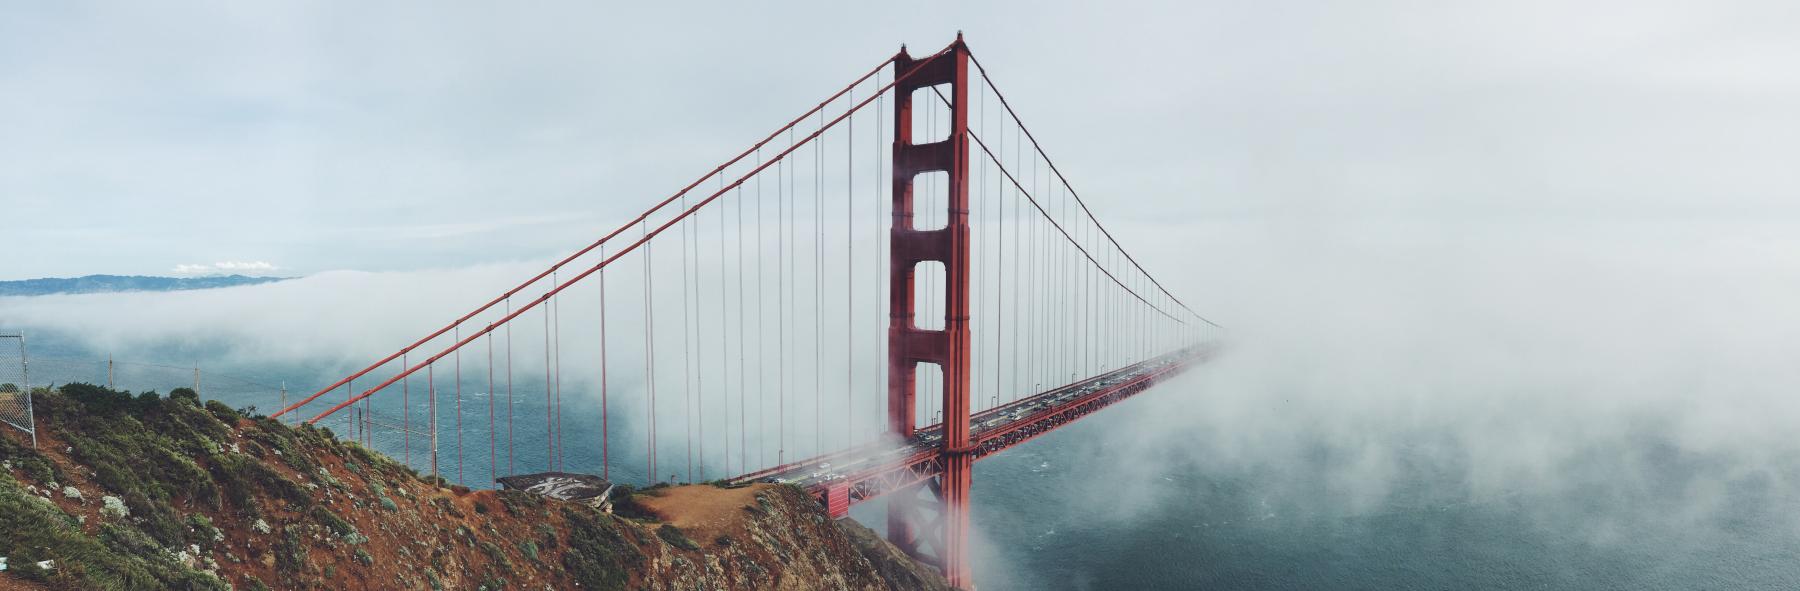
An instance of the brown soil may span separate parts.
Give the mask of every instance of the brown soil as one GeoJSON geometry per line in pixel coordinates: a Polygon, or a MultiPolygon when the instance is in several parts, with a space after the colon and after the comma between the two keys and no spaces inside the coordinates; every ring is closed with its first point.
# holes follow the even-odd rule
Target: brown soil
{"type": "Polygon", "coordinates": [[[767,484],[758,484],[747,487],[737,488],[723,488],[708,486],[684,486],[659,489],[654,496],[647,494],[638,502],[654,513],[660,520],[677,526],[696,539],[711,539],[719,535],[726,535],[742,529],[744,510],[756,503],[756,494],[771,487],[767,484]]]}
{"type": "MultiPolygon", "coordinates": [[[[401,465],[348,443],[270,422],[242,419],[228,422],[214,453],[190,456],[203,469],[217,471],[220,461],[248,457],[306,492],[306,503],[293,502],[272,490],[257,490],[249,508],[228,500],[216,507],[178,490],[166,502],[178,519],[204,514],[221,535],[190,560],[190,568],[213,573],[236,589],[334,589],[354,590],[397,589],[857,589],[861,590],[944,589],[942,579],[861,530],[831,521],[814,499],[792,487],[762,484],[735,489],[701,485],[660,487],[635,495],[629,502],[654,515],[644,521],[600,513],[588,507],[516,492],[480,491],[434,485],[401,465]],[[270,438],[283,438],[293,455],[283,457],[270,438]]],[[[43,425],[36,453],[58,466],[66,482],[36,482],[16,466],[9,474],[23,492],[45,499],[79,522],[80,532],[100,539],[102,525],[144,527],[142,516],[112,517],[102,513],[102,496],[125,494],[102,487],[93,469],[74,460],[58,425],[43,425]],[[82,498],[65,496],[62,486],[75,486],[82,498]]],[[[0,591],[80,589],[84,586],[63,579],[40,583],[0,572],[0,591]]],[[[148,558],[166,561],[189,548],[169,547],[148,558]]],[[[0,435],[19,443],[18,433],[0,435]]]]}

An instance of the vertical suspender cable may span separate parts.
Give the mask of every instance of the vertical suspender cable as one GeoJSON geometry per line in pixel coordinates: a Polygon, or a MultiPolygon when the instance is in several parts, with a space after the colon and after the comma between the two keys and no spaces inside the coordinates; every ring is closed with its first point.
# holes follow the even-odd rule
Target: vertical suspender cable
{"type": "MultiPolygon", "coordinates": [[[[686,433],[687,479],[689,483],[693,482],[693,411],[691,401],[692,396],[693,372],[689,354],[689,338],[690,334],[688,268],[689,268],[688,229],[690,218],[683,218],[681,222],[681,260],[683,333],[682,337],[683,349],[682,361],[684,370],[683,393],[683,416],[686,433]]],[[[687,210],[687,197],[682,197],[682,209],[687,210]]]]}
{"type": "Polygon", "coordinates": [[[428,407],[428,426],[430,430],[429,444],[430,472],[433,486],[437,485],[436,481],[439,477],[438,450],[437,409],[435,401],[435,394],[434,373],[435,363],[428,363],[427,367],[428,379],[427,387],[428,407]]]}
{"type": "Polygon", "coordinates": [[[488,481],[490,484],[495,482],[497,478],[497,430],[496,415],[494,407],[494,360],[492,338],[492,331],[488,331],[484,338],[487,350],[487,386],[485,394],[488,402],[490,425],[490,473],[488,481]]]}
{"type": "Polygon", "coordinates": [[[554,396],[553,387],[554,381],[552,359],[553,353],[551,339],[552,326],[551,321],[551,305],[546,305],[541,308],[544,325],[544,349],[546,401],[546,471],[555,471],[554,404],[554,396]]]}
{"type": "MultiPolygon", "coordinates": [[[[1039,390],[1035,387],[1041,377],[1037,374],[1038,358],[1042,340],[1041,327],[1037,313],[1037,303],[1044,287],[1038,284],[1040,274],[1038,268],[1037,253],[1041,248],[1041,242],[1038,237],[1040,224],[1035,216],[1029,216],[1028,221],[1028,236],[1025,241],[1029,247],[1026,251],[1026,286],[1031,290],[1031,295],[1026,302],[1025,317],[1028,324],[1025,369],[1025,375],[1034,385],[1025,391],[1025,395],[1034,395],[1039,390]]],[[[1028,195],[1035,195],[1037,191],[1036,180],[1037,161],[1034,156],[1034,170],[1032,176],[1032,187],[1028,195]]]]}
{"type": "MultiPolygon", "coordinates": [[[[760,174],[758,179],[756,229],[757,253],[755,257],[757,265],[757,279],[756,283],[757,307],[756,311],[758,343],[758,364],[757,383],[759,424],[758,429],[759,450],[758,467],[767,464],[767,447],[766,394],[764,388],[764,382],[766,362],[766,335],[764,317],[766,313],[763,264],[763,250],[766,244],[763,235],[764,202],[761,189],[760,174]]],[[[782,184],[782,170],[788,165],[784,158],[776,161],[776,183],[778,201],[782,184]]]]}
{"type": "MultiPolygon", "coordinates": [[[[599,292],[600,356],[602,407],[602,427],[601,431],[603,479],[610,481],[609,424],[609,383],[607,355],[606,302],[606,281],[604,267],[598,276],[599,292]]],[[[602,244],[599,255],[604,261],[605,249],[602,244]]]]}
{"type": "MultiPolygon", "coordinates": [[[[846,312],[845,366],[846,376],[845,401],[846,405],[845,448],[854,444],[854,368],[854,283],[853,279],[854,243],[853,231],[854,225],[855,184],[854,179],[854,114],[850,121],[847,126],[846,187],[845,203],[846,207],[845,244],[846,274],[845,278],[846,312]]],[[[855,105],[853,91],[847,99],[849,105],[855,105]]]]}
{"type": "MultiPolygon", "coordinates": [[[[514,435],[514,410],[515,402],[513,388],[513,374],[512,327],[511,322],[506,322],[506,375],[508,404],[507,405],[509,453],[509,474],[516,474],[516,441],[514,435]]],[[[505,302],[507,317],[511,317],[510,296],[505,302]]]]}
{"type": "MultiPolygon", "coordinates": [[[[553,349],[554,361],[554,427],[552,432],[554,439],[554,454],[552,458],[556,470],[563,470],[563,452],[561,411],[560,366],[560,297],[553,295],[550,304],[553,319],[554,341],[553,349]]],[[[553,277],[553,289],[556,283],[553,277]]]]}
{"type": "MultiPolygon", "coordinates": [[[[456,443],[457,447],[458,479],[458,484],[467,483],[464,472],[462,412],[462,400],[461,391],[462,379],[459,346],[454,355],[454,362],[455,384],[453,391],[456,400],[455,407],[457,416],[455,422],[457,432],[456,443]]],[[[457,342],[461,342],[460,331],[460,325],[455,329],[455,337],[457,342]]]]}
{"type": "MultiPolygon", "coordinates": [[[[777,373],[778,417],[777,465],[785,463],[785,430],[787,385],[785,381],[787,364],[786,344],[787,336],[787,307],[784,300],[788,298],[787,274],[788,258],[786,243],[788,236],[787,204],[795,191],[793,187],[797,174],[790,166],[786,191],[778,191],[776,219],[777,265],[777,296],[776,301],[777,313],[778,369],[777,373]]],[[[793,146],[792,131],[790,131],[790,150],[793,146]]]]}
{"type": "MultiPolygon", "coordinates": [[[[737,233],[738,285],[738,316],[739,408],[740,427],[739,464],[738,472],[748,472],[748,434],[747,421],[748,375],[745,364],[746,342],[745,286],[744,277],[746,267],[743,263],[745,250],[743,246],[744,233],[742,187],[738,187],[737,212],[738,229],[737,233]]],[[[756,186],[759,206],[761,191],[761,174],[758,174],[756,186]]],[[[757,160],[759,169],[761,165],[760,149],[758,149],[757,160]]],[[[760,367],[759,369],[758,391],[760,392],[760,367]]]]}
{"type": "MultiPolygon", "coordinates": [[[[1020,367],[1019,356],[1021,346],[1019,325],[1020,299],[1019,295],[1024,286],[1019,283],[1020,277],[1018,258],[1022,243],[1020,239],[1024,230],[1018,226],[1024,221],[1023,201],[1020,187],[1014,186],[1012,190],[1015,196],[1014,237],[1012,258],[1014,293],[1012,305],[1009,311],[1013,316],[1013,335],[1011,368],[1012,372],[1011,386],[1008,396],[1008,400],[1016,400],[1020,389],[1019,371],[1020,367]]],[[[1018,135],[1015,130],[1015,169],[1019,167],[1018,135]]]]}
{"type": "MultiPolygon", "coordinates": [[[[403,462],[411,467],[410,456],[410,436],[411,432],[410,425],[410,398],[409,387],[410,375],[402,378],[403,404],[402,422],[403,462]]],[[[402,368],[409,367],[407,360],[407,354],[402,353],[402,368]]]]}
{"type": "MultiPolygon", "coordinates": [[[[1069,245],[1063,244],[1057,252],[1060,263],[1057,267],[1057,336],[1057,374],[1058,382],[1072,378],[1071,372],[1074,368],[1069,361],[1069,352],[1074,349],[1069,347],[1069,323],[1064,323],[1063,319],[1070,317],[1069,310],[1069,267],[1075,264],[1075,258],[1069,257],[1069,245]]],[[[1062,193],[1062,211],[1056,215],[1064,222],[1069,221],[1069,195],[1062,193]]]]}
{"type": "MultiPolygon", "coordinates": [[[[646,475],[649,484],[657,483],[658,476],[655,455],[656,450],[655,439],[656,420],[655,413],[655,385],[654,342],[653,333],[654,329],[653,282],[652,268],[653,264],[652,248],[654,243],[645,242],[644,267],[644,307],[646,366],[646,409],[648,417],[646,435],[646,475]]],[[[643,235],[647,236],[647,224],[643,227],[643,235]]]]}
{"type": "MultiPolygon", "coordinates": [[[[978,188],[982,214],[977,221],[977,225],[987,223],[989,218],[994,216],[986,182],[987,161],[980,158],[976,184],[978,188]]],[[[978,83],[978,120],[977,127],[985,136],[986,130],[985,107],[987,102],[984,84],[978,83]]],[[[997,405],[997,399],[998,389],[988,397],[980,396],[978,385],[973,385],[978,399],[988,401],[990,406],[997,405]]],[[[999,309],[997,307],[982,310],[977,322],[984,323],[999,309]]],[[[983,330],[976,338],[975,350],[985,352],[982,341],[987,331],[983,330]]],[[[985,292],[995,292],[1001,287],[997,284],[979,280],[978,285],[985,283],[989,285],[985,292]]],[[[986,263],[989,249],[984,247],[978,253],[978,260],[986,263]]],[[[983,229],[978,236],[980,243],[987,243],[987,232],[983,229]]],[[[977,368],[994,365],[992,360],[984,358],[977,368]]],[[[981,379],[979,371],[975,371],[972,380],[978,383],[985,382],[981,379]]],[[[978,267],[973,275],[979,279],[986,268],[978,267]]],[[[974,299],[980,305],[985,305],[984,298],[978,297],[974,299]]]]}
{"type": "MultiPolygon", "coordinates": [[[[704,400],[704,350],[703,327],[705,322],[702,310],[704,291],[700,279],[701,256],[699,250],[700,221],[697,215],[694,221],[693,246],[692,250],[694,259],[692,268],[693,280],[695,325],[694,338],[695,370],[695,399],[698,409],[695,413],[696,429],[698,436],[698,449],[701,479],[705,481],[705,453],[704,448],[705,438],[704,419],[706,407],[704,400]]],[[[719,185],[721,192],[725,186],[722,172],[719,178],[719,185]]]]}
{"type": "MultiPolygon", "coordinates": [[[[886,120],[882,110],[885,92],[877,92],[874,122],[875,131],[874,172],[871,176],[874,183],[872,194],[872,250],[871,254],[872,284],[872,295],[876,312],[881,311],[883,267],[880,258],[882,251],[882,186],[881,182],[883,127],[886,120]]],[[[886,368],[884,352],[882,347],[885,343],[881,323],[872,328],[876,388],[870,390],[876,393],[876,402],[873,406],[876,415],[871,438],[879,438],[883,432],[886,368]]],[[[880,77],[878,73],[876,83],[880,89],[880,77]]],[[[880,321],[879,314],[872,314],[880,321]]]]}
{"type": "MultiPolygon", "coordinates": [[[[721,393],[723,412],[723,468],[726,475],[736,474],[731,469],[730,388],[733,381],[730,377],[728,340],[729,326],[729,318],[727,314],[726,249],[726,215],[722,205],[718,210],[719,230],[719,256],[718,261],[719,271],[720,339],[721,393]]],[[[741,212],[741,186],[735,190],[734,200],[740,203],[739,207],[741,212]]],[[[742,375],[737,382],[741,385],[742,375]]]]}
{"type": "MultiPolygon", "coordinates": [[[[1004,175],[994,175],[994,180],[999,186],[994,186],[994,230],[996,235],[994,242],[994,363],[994,404],[998,404],[1006,390],[1000,379],[1006,377],[1001,364],[1006,357],[1006,300],[1006,185],[1003,181],[1004,175]]],[[[999,132],[999,150],[1006,154],[1006,129],[999,132]]],[[[988,120],[985,116],[981,121],[981,135],[988,133],[988,120]]],[[[986,85],[981,85],[981,105],[986,105],[986,85]]],[[[986,170],[986,160],[980,162],[986,170]]]]}
{"type": "Polygon", "coordinates": [[[823,259],[823,171],[824,159],[823,110],[820,111],[821,135],[815,143],[815,170],[813,207],[814,253],[814,333],[813,346],[815,354],[813,390],[815,395],[814,413],[815,423],[814,429],[815,439],[813,451],[814,456],[822,452],[822,392],[821,388],[822,360],[823,279],[822,275],[823,259]]]}

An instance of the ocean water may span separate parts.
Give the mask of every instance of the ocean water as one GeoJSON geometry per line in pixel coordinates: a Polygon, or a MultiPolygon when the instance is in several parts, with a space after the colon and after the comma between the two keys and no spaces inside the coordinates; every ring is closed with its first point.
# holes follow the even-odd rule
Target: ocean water
{"type": "MultiPolygon", "coordinates": [[[[1326,465],[1345,460],[1323,445],[1315,450],[1319,479],[1308,482],[1308,466],[1241,465],[1218,469],[1203,461],[1168,461],[1168,469],[1129,470],[1138,477],[1119,478],[1119,464],[1157,459],[1109,454],[1107,435],[1153,417],[1169,402],[1140,397],[977,465],[972,519],[979,533],[976,574],[980,589],[1098,590],[1261,589],[1558,589],[1563,590],[1800,589],[1800,499],[1780,483],[1797,475],[1791,463],[1779,470],[1715,469],[1705,457],[1688,454],[1648,434],[1630,454],[1598,448],[1579,462],[1593,462],[1592,478],[1582,478],[1583,466],[1568,465],[1569,481],[1493,494],[1472,494],[1460,466],[1432,457],[1401,458],[1402,469],[1386,476],[1383,493],[1354,501],[1342,499],[1342,482],[1328,482],[1326,465]],[[1641,476],[1623,482],[1608,467],[1623,459],[1643,468],[1641,476]]],[[[1205,453],[1204,449],[1167,450],[1169,457],[1205,453]]],[[[1152,391],[1147,396],[1179,396],[1180,392],[1152,391]]]]}
{"type": "MultiPolygon", "coordinates": [[[[1787,483],[1800,481],[1800,462],[1775,454],[1751,464],[1684,449],[1652,421],[1583,448],[1525,482],[1471,483],[1471,455],[1446,444],[1454,438],[1427,428],[1368,434],[1391,459],[1366,480],[1352,478],[1366,451],[1345,446],[1341,436],[1309,436],[1305,429],[1285,429],[1284,454],[1235,449],[1228,460],[1215,460],[1216,429],[1269,430],[1270,425],[1195,421],[1191,432],[1169,418],[1205,413],[1210,400],[1194,383],[1174,382],[976,465],[974,507],[976,579],[979,589],[1101,590],[1270,589],[1553,589],[1557,590],[1800,589],[1800,498],[1787,483]],[[1151,423],[1159,426],[1153,438],[1138,437],[1151,423]]],[[[585,414],[568,413],[568,469],[598,471],[595,426],[585,414]]],[[[644,478],[638,435],[626,416],[614,425],[614,476],[628,482],[644,478]]],[[[264,381],[314,382],[331,369],[301,367],[222,367],[264,381]]],[[[485,482],[485,408],[467,428],[470,483],[485,482]]],[[[517,441],[515,460],[521,472],[546,468],[544,439],[527,434],[517,441]]],[[[94,353],[47,334],[33,345],[43,355],[77,359],[94,353]]],[[[273,407],[262,392],[231,390],[222,386],[210,393],[235,406],[273,407]]],[[[884,525],[884,507],[878,502],[854,508],[851,516],[878,530],[884,525]]],[[[533,395],[520,397],[519,416],[542,421],[543,405],[533,395]]],[[[171,370],[154,376],[178,387],[187,374],[171,370]]],[[[426,468],[423,441],[414,439],[413,464],[426,468]]],[[[383,440],[376,447],[399,457],[398,440],[383,440]]],[[[680,462],[680,450],[664,446],[662,453],[680,462]]],[[[449,475],[453,460],[447,451],[440,461],[449,475]]],[[[422,400],[414,399],[415,416],[424,416],[422,400]]]]}

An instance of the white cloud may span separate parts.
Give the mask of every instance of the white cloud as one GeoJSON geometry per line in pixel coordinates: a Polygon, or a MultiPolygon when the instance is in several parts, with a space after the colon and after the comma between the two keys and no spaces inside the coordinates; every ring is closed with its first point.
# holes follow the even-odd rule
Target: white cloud
{"type": "Polygon", "coordinates": [[[248,274],[267,273],[277,271],[280,267],[265,261],[222,261],[209,264],[178,264],[170,270],[173,274],[181,276],[201,276],[227,274],[248,274]]]}
{"type": "Polygon", "coordinates": [[[1272,4],[1150,3],[1125,11],[1077,4],[983,9],[889,19],[724,5],[701,11],[647,5],[625,9],[571,3],[508,15],[451,4],[427,18],[346,1],[220,12],[206,3],[175,2],[144,9],[19,9],[0,25],[0,55],[44,56],[0,73],[0,159],[0,200],[17,219],[83,220],[81,224],[26,224],[17,238],[29,250],[0,271],[9,278],[160,270],[195,253],[254,252],[304,274],[330,269],[403,270],[553,256],[592,235],[592,223],[489,227],[490,220],[555,218],[578,210],[599,219],[627,219],[813,103],[907,41],[918,52],[942,44],[959,27],[1063,168],[1109,221],[1305,215],[1347,217],[1795,218],[1799,179],[1783,157],[1800,149],[1793,64],[1800,51],[1780,3],[1722,2],[1655,8],[1636,3],[1586,3],[1573,15],[1561,4],[1447,5],[1426,10],[1395,1],[1303,10],[1272,4]],[[796,53],[807,57],[720,70],[721,55],[796,53]],[[175,37],[148,23],[180,23],[210,35],[175,37]],[[644,47],[659,48],[655,61],[615,59],[644,47]],[[684,22],[684,27],[632,27],[640,22],[684,22]],[[169,233],[170,227],[206,227],[206,233],[169,233]],[[871,25],[832,27],[822,19],[871,25]]]}

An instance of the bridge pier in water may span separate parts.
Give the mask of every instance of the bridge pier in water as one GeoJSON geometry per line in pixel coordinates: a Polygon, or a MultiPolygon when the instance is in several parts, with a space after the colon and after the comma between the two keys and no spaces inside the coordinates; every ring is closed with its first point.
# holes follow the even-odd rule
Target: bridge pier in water
{"type": "Polygon", "coordinates": [[[925,521],[918,492],[905,490],[888,504],[888,536],[899,548],[937,564],[952,585],[970,589],[972,580],[968,554],[970,489],[973,460],[970,433],[971,342],[969,329],[970,289],[969,163],[968,122],[969,53],[960,35],[946,52],[916,61],[903,48],[894,61],[895,72],[893,168],[889,350],[889,431],[905,439],[913,435],[917,397],[916,371],[921,363],[937,364],[942,372],[943,434],[938,452],[944,469],[932,486],[917,487],[936,497],[936,520],[925,521]],[[944,140],[915,143],[913,136],[913,91],[949,84],[950,125],[944,140]],[[943,330],[920,329],[915,312],[915,271],[919,263],[936,262],[945,267],[943,330]],[[914,182],[918,175],[942,171],[947,177],[947,224],[942,229],[920,230],[914,224],[914,182]],[[921,541],[930,546],[934,555],[926,557],[920,550],[921,541]]]}

